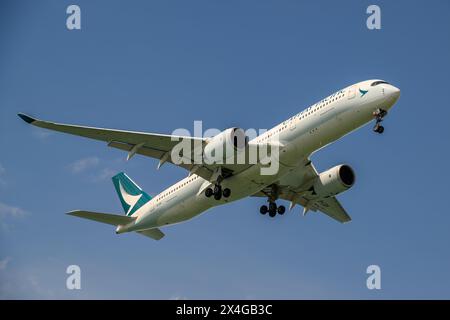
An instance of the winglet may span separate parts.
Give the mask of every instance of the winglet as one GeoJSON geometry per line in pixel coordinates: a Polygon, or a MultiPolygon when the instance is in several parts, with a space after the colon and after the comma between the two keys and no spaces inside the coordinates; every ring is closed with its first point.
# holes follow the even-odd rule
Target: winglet
{"type": "Polygon", "coordinates": [[[18,115],[21,119],[30,124],[31,124],[36,121],[36,119],[31,117],[27,115],[22,113],[18,113],[18,115]]]}

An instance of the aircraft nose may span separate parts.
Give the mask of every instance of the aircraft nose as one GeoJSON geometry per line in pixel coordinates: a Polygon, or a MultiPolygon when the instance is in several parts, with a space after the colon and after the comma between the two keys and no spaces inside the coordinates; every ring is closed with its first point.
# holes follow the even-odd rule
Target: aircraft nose
{"type": "Polygon", "coordinates": [[[400,94],[400,89],[392,85],[387,85],[385,89],[385,93],[388,98],[395,101],[399,98],[400,94]]]}

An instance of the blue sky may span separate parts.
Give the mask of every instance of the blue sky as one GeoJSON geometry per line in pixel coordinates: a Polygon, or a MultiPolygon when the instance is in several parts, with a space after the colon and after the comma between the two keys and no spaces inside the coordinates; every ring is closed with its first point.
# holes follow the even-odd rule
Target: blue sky
{"type": "Polygon", "coordinates": [[[447,140],[450,135],[448,93],[450,66],[450,3],[446,1],[192,1],[1,1],[0,12],[0,298],[135,298],[140,299],[215,298],[316,298],[335,299],[450,298],[449,210],[447,205],[450,155],[447,140]],[[152,196],[187,175],[184,170],[168,165],[156,171],[157,160],[137,156],[127,163],[125,154],[94,141],[45,131],[28,126],[15,115],[22,111],[48,120],[96,126],[165,133],[181,128],[193,129],[193,120],[202,120],[205,127],[224,129],[235,125],[244,128],[269,128],[326,96],[350,84],[372,78],[382,78],[401,88],[402,96],[385,121],[385,134],[376,136],[368,125],[312,156],[317,168],[323,170],[345,161],[358,173],[355,187],[338,197],[354,219],[350,224],[342,225],[319,213],[301,217],[301,208],[272,220],[257,213],[264,200],[252,198],[210,210],[194,220],[165,229],[166,238],[159,242],[134,234],[116,236],[112,227],[64,215],[68,210],[81,209],[121,213],[121,207],[109,177],[124,170],[152,196]],[[67,5],[77,3],[82,9],[82,31],[68,31],[65,25],[67,5]],[[370,31],[366,28],[366,7],[375,2],[382,10],[382,30],[370,31]],[[373,263],[382,267],[382,290],[367,290],[365,269],[373,263]],[[66,290],[67,265],[78,264],[82,271],[82,290],[66,290]]]}

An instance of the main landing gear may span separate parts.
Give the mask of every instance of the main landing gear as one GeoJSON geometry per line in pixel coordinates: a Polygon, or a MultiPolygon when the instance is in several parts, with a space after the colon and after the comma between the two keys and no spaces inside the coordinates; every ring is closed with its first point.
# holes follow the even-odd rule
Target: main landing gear
{"type": "Polygon", "coordinates": [[[387,111],[379,108],[373,112],[373,116],[375,117],[376,121],[374,128],[373,126],[373,131],[380,134],[384,132],[384,127],[380,124],[383,120],[383,118],[387,115],[387,111]]]}
{"type": "Polygon", "coordinates": [[[216,200],[220,200],[222,197],[227,198],[231,195],[231,190],[228,188],[224,188],[222,191],[222,188],[220,184],[216,184],[213,189],[211,188],[207,188],[205,191],[205,196],[209,198],[209,197],[214,196],[215,201],[216,200]]]}
{"type": "Polygon", "coordinates": [[[265,205],[262,205],[260,208],[260,213],[264,215],[268,212],[270,217],[275,217],[276,214],[282,215],[285,213],[286,209],[283,205],[277,206],[275,202],[269,202],[269,206],[265,205]]]}
{"type": "Polygon", "coordinates": [[[268,213],[270,217],[275,217],[278,212],[279,215],[283,215],[285,213],[286,209],[283,205],[277,206],[276,202],[274,202],[278,199],[279,195],[279,191],[280,191],[278,186],[274,184],[273,184],[269,186],[268,190],[263,192],[268,196],[268,206],[263,204],[260,208],[260,212],[263,216],[264,215],[268,213]]]}

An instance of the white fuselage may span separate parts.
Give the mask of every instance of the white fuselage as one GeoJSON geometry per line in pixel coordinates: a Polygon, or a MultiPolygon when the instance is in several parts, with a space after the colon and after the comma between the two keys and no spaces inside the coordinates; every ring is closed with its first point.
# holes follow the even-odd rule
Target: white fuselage
{"type": "Polygon", "coordinates": [[[290,169],[297,166],[314,152],[335,141],[343,136],[373,120],[373,113],[378,107],[388,111],[399,97],[399,90],[390,84],[384,83],[374,86],[370,86],[375,80],[367,80],[345,88],[333,94],[292,117],[252,140],[250,144],[260,144],[274,138],[280,142],[279,159],[279,169],[275,175],[261,175],[259,164],[252,165],[247,169],[222,181],[222,187],[232,189],[231,197],[216,200],[212,197],[207,197],[201,192],[210,182],[194,174],[176,183],[155,197],[134,214],[138,218],[122,232],[143,230],[177,223],[190,219],[215,206],[244,198],[252,195],[285,176],[290,169]]]}

